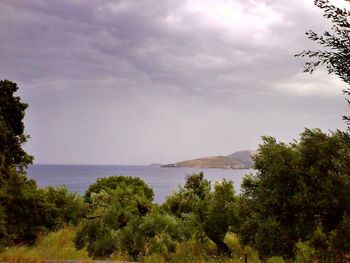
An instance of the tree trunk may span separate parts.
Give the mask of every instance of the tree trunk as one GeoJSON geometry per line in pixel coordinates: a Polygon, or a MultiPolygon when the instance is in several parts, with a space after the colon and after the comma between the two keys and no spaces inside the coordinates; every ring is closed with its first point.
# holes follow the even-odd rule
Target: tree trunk
{"type": "Polygon", "coordinates": [[[229,248],[220,238],[215,236],[210,236],[212,237],[208,237],[216,244],[218,251],[219,254],[231,254],[231,250],[229,248]]]}

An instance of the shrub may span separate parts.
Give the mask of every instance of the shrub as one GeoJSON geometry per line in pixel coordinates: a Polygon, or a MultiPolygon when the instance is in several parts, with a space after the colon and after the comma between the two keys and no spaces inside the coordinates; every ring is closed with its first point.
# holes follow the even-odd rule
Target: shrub
{"type": "Polygon", "coordinates": [[[94,258],[107,258],[114,254],[127,255],[134,259],[147,254],[157,251],[165,252],[170,251],[173,246],[172,236],[170,233],[176,232],[178,234],[176,227],[176,220],[170,216],[158,214],[158,210],[156,210],[156,205],[152,203],[153,197],[153,190],[146,185],[142,180],[138,178],[120,176],[98,179],[97,182],[90,186],[85,196],[87,202],[89,202],[91,209],[89,214],[76,235],[75,244],[78,249],[82,248],[86,246],[90,256],[94,258]]]}
{"type": "Polygon", "coordinates": [[[125,176],[112,176],[110,177],[100,178],[93,184],[91,184],[85,194],[84,198],[85,202],[90,203],[92,202],[91,197],[92,193],[98,193],[102,190],[104,190],[108,193],[112,191],[117,188],[122,188],[128,186],[132,186],[133,191],[136,193],[142,191],[146,198],[152,201],[154,196],[153,189],[146,185],[144,181],[137,177],[125,176]]]}
{"type": "Polygon", "coordinates": [[[237,202],[232,181],[223,181],[214,185],[214,189],[212,192],[210,182],[205,179],[203,173],[198,173],[188,177],[185,186],[167,198],[166,202],[161,206],[164,210],[182,220],[184,231],[188,238],[193,237],[199,240],[209,239],[215,243],[218,249],[219,253],[225,254],[229,254],[230,250],[223,240],[230,228],[237,228],[238,219],[237,216],[237,202]]]}

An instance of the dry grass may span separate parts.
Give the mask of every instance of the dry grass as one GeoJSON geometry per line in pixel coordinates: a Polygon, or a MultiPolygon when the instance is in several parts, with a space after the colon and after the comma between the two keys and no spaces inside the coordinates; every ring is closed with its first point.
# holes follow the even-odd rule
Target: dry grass
{"type": "Polygon", "coordinates": [[[89,261],[90,259],[86,250],[76,250],[74,246],[73,239],[75,235],[76,231],[76,227],[72,227],[68,226],[56,232],[52,232],[46,235],[40,236],[35,246],[18,246],[7,248],[0,254],[0,261],[15,263],[38,263],[43,262],[46,260],[80,260],[89,261]]]}
{"type": "MultiPolygon", "coordinates": [[[[73,241],[76,231],[76,227],[66,227],[56,232],[52,232],[39,238],[35,246],[31,247],[25,246],[17,246],[5,249],[0,255],[0,261],[12,263],[44,263],[48,260],[76,260],[80,263],[90,263],[94,261],[89,258],[86,250],[76,250],[74,246],[73,241]]],[[[149,263],[163,263],[167,262],[180,263],[244,263],[244,254],[248,254],[248,262],[251,263],[259,262],[256,254],[250,247],[242,247],[236,235],[230,232],[225,238],[225,242],[229,247],[233,256],[218,256],[216,247],[214,243],[210,241],[204,242],[199,242],[195,240],[191,240],[177,245],[176,252],[172,253],[165,258],[163,255],[153,254],[142,258],[142,262],[149,263]]],[[[128,261],[130,258],[114,253],[109,260],[118,261],[128,261]]],[[[281,262],[273,258],[271,262],[281,262]]]]}
{"type": "Polygon", "coordinates": [[[165,258],[161,255],[157,254],[153,254],[148,256],[143,259],[144,262],[149,263],[161,263],[165,262],[182,263],[244,263],[244,255],[247,254],[248,256],[248,262],[253,263],[260,262],[256,253],[249,247],[245,247],[241,246],[238,239],[236,235],[232,233],[228,233],[225,238],[225,242],[231,250],[232,254],[231,256],[218,256],[216,247],[214,243],[210,241],[206,242],[198,242],[195,240],[191,240],[177,245],[176,252],[171,254],[168,259],[165,258]]]}

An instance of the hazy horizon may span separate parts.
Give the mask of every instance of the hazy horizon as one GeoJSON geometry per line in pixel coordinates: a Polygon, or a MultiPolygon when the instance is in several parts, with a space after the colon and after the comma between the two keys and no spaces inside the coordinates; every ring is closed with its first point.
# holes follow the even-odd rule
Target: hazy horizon
{"type": "MultiPolygon", "coordinates": [[[[263,135],[270,135],[288,143],[297,138],[305,127],[320,128],[324,131],[347,128],[341,116],[348,113],[348,106],[342,91],[346,86],[337,77],[328,75],[324,68],[311,75],[302,73],[305,60],[293,57],[302,50],[318,48],[303,34],[310,29],[320,33],[329,28],[329,24],[312,0],[280,1],[267,0],[231,1],[219,0],[141,1],[75,0],[50,1],[40,0],[16,1],[0,1],[0,55],[0,79],[10,79],[20,86],[19,96],[28,104],[25,121],[26,131],[31,137],[25,149],[36,158],[34,164],[74,164],[145,165],[155,163],[163,164],[207,156],[227,155],[237,151],[257,149],[263,135]]],[[[338,0],[333,2],[337,4],[346,2],[338,0]]]]}
{"type": "MultiPolygon", "coordinates": [[[[143,163],[136,163],[132,164],[124,163],[101,163],[97,164],[93,163],[39,163],[34,160],[33,164],[31,165],[75,165],[79,166],[80,165],[84,166],[85,165],[90,166],[88,165],[95,166],[100,166],[98,165],[105,166],[141,166],[158,165],[162,165],[171,164],[182,161],[186,161],[183,159],[181,160],[173,160],[170,162],[163,163],[159,162],[143,163]]],[[[236,151],[226,154],[222,154],[216,156],[225,156],[241,151],[246,151],[244,150],[238,150],[240,151],[236,151]]],[[[196,157],[191,159],[194,159],[206,157],[213,157],[211,156],[198,156],[196,157]]],[[[225,168],[204,168],[207,169],[227,169],[225,168]]],[[[161,168],[170,169],[174,169],[171,167],[163,167],[161,168]]],[[[246,168],[242,170],[248,169],[246,170],[248,170],[252,168],[246,168]]],[[[248,151],[252,149],[247,149],[248,151]]],[[[185,159],[187,160],[189,160],[190,159],[185,159]]]]}

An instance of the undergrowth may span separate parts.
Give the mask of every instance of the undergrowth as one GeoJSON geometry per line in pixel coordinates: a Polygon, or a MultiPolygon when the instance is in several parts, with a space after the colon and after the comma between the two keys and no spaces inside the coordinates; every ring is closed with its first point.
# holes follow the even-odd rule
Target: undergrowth
{"type": "Polygon", "coordinates": [[[76,233],[76,227],[71,226],[67,226],[55,232],[51,232],[46,235],[40,235],[35,245],[33,246],[16,246],[4,249],[0,254],[0,261],[10,262],[17,263],[27,262],[34,263],[39,262],[43,260],[87,260],[91,260],[90,259],[86,250],[76,250],[74,246],[73,240],[76,233]]]}

